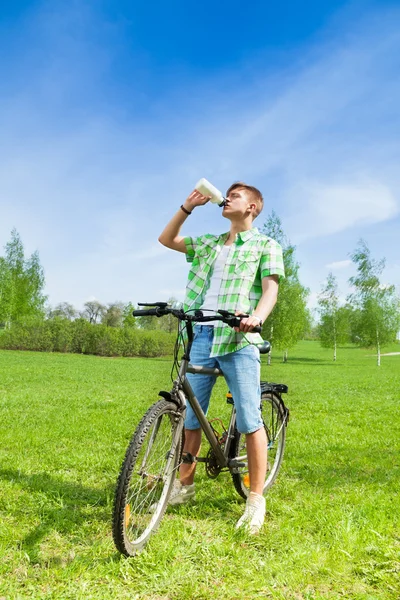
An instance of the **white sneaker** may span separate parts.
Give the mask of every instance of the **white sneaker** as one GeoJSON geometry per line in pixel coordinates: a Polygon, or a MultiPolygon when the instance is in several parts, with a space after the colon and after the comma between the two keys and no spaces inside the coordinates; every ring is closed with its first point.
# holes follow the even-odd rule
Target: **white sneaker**
{"type": "MultiPolygon", "coordinates": [[[[195,486],[194,484],[187,486],[182,486],[180,481],[177,478],[174,482],[170,497],[167,505],[177,505],[189,503],[190,501],[195,500],[195,486]]],[[[154,503],[149,507],[148,512],[153,513],[157,510],[158,503],[154,503]]]]}
{"type": "Polygon", "coordinates": [[[176,505],[185,504],[195,500],[195,483],[185,486],[181,484],[180,480],[176,479],[174,482],[172,491],[169,500],[168,504],[172,506],[176,505]]]}
{"type": "Polygon", "coordinates": [[[242,528],[252,535],[257,534],[260,530],[264,522],[266,509],[265,506],[265,498],[262,496],[251,491],[248,498],[247,498],[245,510],[243,516],[238,521],[236,525],[236,529],[242,528]]]}

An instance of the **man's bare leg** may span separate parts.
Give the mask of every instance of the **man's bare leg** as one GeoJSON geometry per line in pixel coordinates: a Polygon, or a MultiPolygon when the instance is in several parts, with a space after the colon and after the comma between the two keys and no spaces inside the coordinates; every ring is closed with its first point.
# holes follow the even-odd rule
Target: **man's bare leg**
{"type": "Polygon", "coordinates": [[[265,516],[265,499],[263,493],[267,464],[267,440],[265,430],[263,427],[253,433],[246,435],[247,453],[250,481],[250,492],[246,502],[246,507],[244,513],[237,523],[235,528],[245,528],[251,534],[257,534],[260,530],[264,522],[265,516]]]}
{"type": "MultiPolygon", "coordinates": [[[[189,430],[185,429],[185,437],[184,452],[187,452],[194,456],[198,456],[201,446],[201,441],[202,433],[200,428],[195,430],[189,430]]],[[[181,484],[185,486],[193,484],[196,466],[196,463],[183,463],[180,468],[180,480],[181,484]]]]}
{"type": "Polygon", "coordinates": [[[267,439],[264,427],[262,427],[255,432],[246,435],[246,440],[248,464],[250,481],[250,491],[260,495],[262,495],[266,476],[267,464],[267,439]]]}

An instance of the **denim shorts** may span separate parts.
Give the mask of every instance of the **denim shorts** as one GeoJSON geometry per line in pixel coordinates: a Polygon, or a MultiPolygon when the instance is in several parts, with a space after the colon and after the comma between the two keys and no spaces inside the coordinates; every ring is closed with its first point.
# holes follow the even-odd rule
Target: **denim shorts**
{"type": "MultiPolygon", "coordinates": [[[[258,349],[254,345],[249,345],[235,352],[222,356],[210,358],[211,348],[215,329],[211,326],[198,326],[194,330],[195,334],[190,356],[190,364],[213,368],[217,367],[221,369],[234,399],[237,416],[237,428],[242,434],[252,433],[263,427],[260,406],[260,357],[258,349]]],[[[212,390],[216,380],[216,376],[187,373],[187,377],[195,395],[205,414],[207,414],[212,390]]],[[[186,429],[193,430],[200,428],[199,423],[191,407],[188,402],[185,423],[186,429]]]]}

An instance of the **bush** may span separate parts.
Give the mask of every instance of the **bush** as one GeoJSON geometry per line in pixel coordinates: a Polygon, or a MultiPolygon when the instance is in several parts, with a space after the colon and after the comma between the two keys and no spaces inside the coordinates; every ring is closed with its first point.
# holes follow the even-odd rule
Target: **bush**
{"type": "Polygon", "coordinates": [[[83,318],[72,321],[61,317],[47,320],[28,320],[14,323],[10,329],[4,330],[0,336],[0,349],[65,352],[100,355],[101,356],[134,356],[153,357],[172,354],[176,336],[162,331],[143,331],[126,327],[111,327],[101,324],[91,324],[83,318]]]}
{"type": "Polygon", "coordinates": [[[70,326],[70,321],[64,318],[58,317],[49,321],[45,321],[46,325],[48,325],[50,330],[53,344],[52,350],[58,352],[72,352],[72,346],[73,332],[70,326]]]}
{"type": "Polygon", "coordinates": [[[53,344],[51,332],[47,322],[40,319],[32,318],[34,319],[27,319],[21,322],[15,322],[11,328],[5,330],[0,339],[0,347],[5,349],[20,350],[53,351],[53,344]]]}

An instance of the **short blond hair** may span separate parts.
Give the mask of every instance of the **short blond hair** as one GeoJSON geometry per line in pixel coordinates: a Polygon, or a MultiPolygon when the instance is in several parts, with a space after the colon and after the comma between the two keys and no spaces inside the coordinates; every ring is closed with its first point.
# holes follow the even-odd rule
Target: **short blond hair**
{"type": "Polygon", "coordinates": [[[246,190],[249,194],[252,200],[256,205],[255,218],[260,214],[263,209],[264,203],[263,197],[260,191],[255,187],[247,184],[243,182],[234,182],[228,189],[226,193],[226,197],[228,197],[230,193],[234,190],[238,189],[242,189],[246,190]]]}

